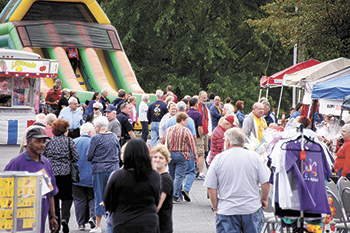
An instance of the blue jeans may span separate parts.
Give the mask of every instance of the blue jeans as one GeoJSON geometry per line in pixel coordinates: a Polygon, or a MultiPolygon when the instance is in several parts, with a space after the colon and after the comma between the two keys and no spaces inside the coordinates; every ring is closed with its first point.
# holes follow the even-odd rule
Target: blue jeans
{"type": "Polygon", "coordinates": [[[142,139],[146,142],[147,142],[147,138],[149,134],[149,131],[148,122],[144,121],[141,121],[142,129],[142,139]]]}
{"type": "Polygon", "coordinates": [[[185,159],[182,153],[178,152],[171,152],[171,156],[172,160],[169,164],[169,172],[171,176],[174,181],[174,192],[173,196],[174,198],[178,198],[180,197],[182,184],[184,177],[184,175],[188,166],[188,160],[185,159]]]}
{"type": "Polygon", "coordinates": [[[226,215],[218,214],[216,217],[216,232],[219,233],[242,233],[240,232],[247,233],[260,233],[262,229],[263,223],[262,215],[263,213],[261,208],[260,208],[255,212],[251,214],[241,215],[226,215]]]}
{"type": "MultiPolygon", "coordinates": [[[[193,159],[193,154],[191,151],[191,160],[188,161],[188,166],[186,171],[185,174],[186,175],[183,188],[185,190],[189,193],[191,189],[193,183],[195,179],[196,174],[195,169],[195,163],[193,159]]],[[[180,199],[181,198],[183,198],[183,196],[180,192],[180,199]]],[[[180,191],[183,189],[181,188],[181,190],[180,191]]],[[[182,187],[182,185],[180,186],[182,187]]]]}
{"type": "Polygon", "coordinates": [[[105,210],[104,206],[100,205],[101,201],[102,203],[102,199],[110,174],[113,172],[109,172],[105,173],[102,173],[92,174],[93,187],[94,191],[95,199],[95,213],[97,216],[101,216],[105,214],[105,210]]]}
{"type": "Polygon", "coordinates": [[[151,122],[151,146],[153,147],[157,144],[157,140],[159,135],[159,126],[160,122],[151,122]]]}

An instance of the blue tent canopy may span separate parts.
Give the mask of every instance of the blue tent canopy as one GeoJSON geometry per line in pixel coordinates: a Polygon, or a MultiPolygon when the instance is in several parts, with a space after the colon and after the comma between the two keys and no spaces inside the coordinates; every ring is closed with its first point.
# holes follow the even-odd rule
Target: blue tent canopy
{"type": "Polygon", "coordinates": [[[350,95],[350,75],[345,75],[347,76],[340,77],[340,78],[325,82],[314,85],[313,88],[311,98],[314,99],[336,99],[343,100],[344,96],[350,95]]]}

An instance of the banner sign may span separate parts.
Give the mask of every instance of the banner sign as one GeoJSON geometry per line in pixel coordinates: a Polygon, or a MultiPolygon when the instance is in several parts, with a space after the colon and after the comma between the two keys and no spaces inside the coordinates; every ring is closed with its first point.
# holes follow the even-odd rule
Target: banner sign
{"type": "Polygon", "coordinates": [[[336,116],[340,116],[342,103],[342,100],[336,100],[324,99],[320,99],[319,102],[320,103],[319,112],[322,114],[327,114],[325,115],[331,114],[336,116]]]}
{"type": "Polygon", "coordinates": [[[41,59],[26,59],[4,58],[0,58],[0,77],[5,76],[29,78],[57,78],[57,73],[59,65],[59,62],[55,60],[41,59]]]}

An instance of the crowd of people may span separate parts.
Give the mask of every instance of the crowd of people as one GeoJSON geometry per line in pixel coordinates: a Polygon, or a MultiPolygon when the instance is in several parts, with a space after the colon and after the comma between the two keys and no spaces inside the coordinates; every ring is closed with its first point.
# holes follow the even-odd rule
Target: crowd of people
{"type": "MultiPolygon", "coordinates": [[[[168,85],[166,94],[161,90],[156,91],[157,100],[149,104],[150,99],[148,93],[143,95],[137,111],[136,98],[122,89],[118,91],[118,97],[110,103],[106,89],[95,93],[89,103],[85,106],[80,104],[75,92],[61,91],[58,82],[46,96],[46,102],[53,111],[49,114],[38,114],[36,121],[24,134],[19,155],[10,161],[5,170],[34,172],[44,167],[55,188],[43,198],[42,225],[41,232],[44,232],[45,221],[49,213],[50,230],[58,232],[61,228],[64,233],[69,232],[70,210],[74,202],[76,219],[79,230],[84,230],[88,223],[92,232],[101,232],[101,218],[109,212],[106,232],[172,232],[172,209],[174,204],[191,201],[190,191],[194,180],[204,180],[216,219],[217,232],[260,232],[262,224],[262,210],[267,207],[267,199],[270,187],[268,168],[256,153],[244,149],[244,145],[251,136],[262,142],[264,131],[269,127],[279,127],[277,118],[271,110],[269,101],[264,98],[254,104],[251,113],[244,115],[244,101],[238,100],[233,106],[231,98],[227,98],[224,103],[213,93],[209,93],[209,101],[206,91],[201,91],[195,96],[186,96],[180,100],[172,91],[172,87],[168,85]],[[81,181],[77,182],[71,180],[71,166],[74,162],[79,165],[81,181]],[[140,124],[143,129],[139,139],[134,131],[135,124],[140,124]],[[151,131],[150,139],[151,143],[147,145],[149,134],[149,124],[151,131]]],[[[350,172],[350,159],[346,159],[350,128],[345,124],[342,135],[345,141],[339,150],[339,158],[336,164],[336,170],[340,176],[348,176],[350,172]]],[[[298,104],[295,112],[291,112],[290,119],[299,118],[302,105],[298,104]]]]}

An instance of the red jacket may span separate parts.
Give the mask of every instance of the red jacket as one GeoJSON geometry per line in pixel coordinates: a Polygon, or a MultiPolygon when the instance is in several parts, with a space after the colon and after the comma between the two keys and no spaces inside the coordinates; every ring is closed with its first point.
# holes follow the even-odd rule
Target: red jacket
{"type": "Polygon", "coordinates": [[[208,128],[209,122],[209,114],[210,114],[208,109],[205,104],[204,106],[204,110],[205,114],[203,114],[203,105],[200,103],[198,103],[198,108],[197,110],[202,114],[203,130],[203,135],[208,134],[209,132],[208,128]]]}

